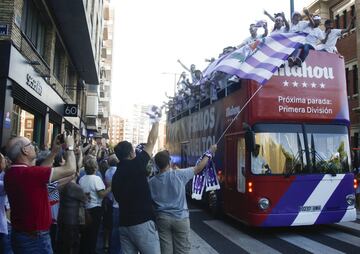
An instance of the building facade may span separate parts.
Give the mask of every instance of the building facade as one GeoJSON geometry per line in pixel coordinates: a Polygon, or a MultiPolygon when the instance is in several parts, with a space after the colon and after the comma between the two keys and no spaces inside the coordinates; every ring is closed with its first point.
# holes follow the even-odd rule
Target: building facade
{"type": "Polygon", "coordinates": [[[99,124],[99,131],[105,138],[109,138],[108,131],[109,127],[110,105],[111,96],[112,74],[113,39],[114,23],[114,8],[110,0],[105,0],[104,5],[104,11],[103,15],[104,19],[103,30],[102,47],[101,51],[100,72],[100,91],[98,112],[99,124]]]}
{"type": "Polygon", "coordinates": [[[101,46],[103,0],[2,0],[0,4],[0,132],[0,142],[2,146],[12,136],[22,135],[40,144],[49,146],[54,136],[64,130],[72,131],[79,130],[82,135],[86,135],[87,104],[86,91],[88,84],[97,86],[100,82],[99,77],[101,46]]]}
{"type": "MultiPolygon", "coordinates": [[[[134,104],[132,107],[130,116],[125,118],[121,118],[117,116],[111,116],[110,119],[110,131],[109,129],[110,143],[114,145],[121,141],[126,140],[130,142],[135,146],[141,143],[146,143],[148,138],[149,133],[151,128],[149,117],[146,113],[148,112],[150,105],[144,105],[134,104]]],[[[161,150],[165,149],[166,137],[166,123],[165,118],[160,121],[159,125],[159,129],[158,138],[156,143],[154,147],[154,153],[161,150]]]]}
{"type": "MultiPolygon", "coordinates": [[[[360,108],[359,85],[358,79],[359,75],[358,60],[360,56],[360,21],[358,17],[353,24],[349,33],[345,33],[337,42],[338,53],[344,57],[346,72],[347,88],[351,126],[350,131],[352,148],[360,148],[360,142],[359,138],[360,128],[360,108]]],[[[318,0],[313,2],[310,6],[308,6],[310,13],[316,13],[320,15],[322,19],[322,24],[327,19],[333,20],[334,28],[342,29],[346,29],[350,21],[352,16],[360,17],[360,0],[318,0]]]]}
{"type": "Polygon", "coordinates": [[[109,119],[109,142],[111,146],[114,146],[119,143],[119,142],[124,140],[124,120],[122,117],[114,115],[111,115],[109,119]]]}

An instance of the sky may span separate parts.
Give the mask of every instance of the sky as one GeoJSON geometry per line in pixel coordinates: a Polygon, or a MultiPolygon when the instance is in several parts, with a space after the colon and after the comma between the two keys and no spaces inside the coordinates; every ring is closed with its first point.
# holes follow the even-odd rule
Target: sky
{"type": "MultiPolygon", "coordinates": [[[[209,64],[205,60],[219,55],[226,46],[238,46],[249,34],[249,24],[259,20],[267,20],[269,31],[273,24],[263,13],[265,9],[270,13],[275,13],[283,11],[288,19],[290,18],[290,0],[151,0],[112,0],[115,10],[113,53],[113,65],[111,114],[127,117],[131,111],[131,104],[145,104],[161,106],[166,99],[165,92],[169,95],[174,95],[174,87],[183,69],[177,61],[179,58],[187,67],[194,63],[197,69],[202,70],[209,64]]],[[[295,11],[300,11],[315,0],[295,0],[295,11]]],[[[262,28],[257,32],[262,34],[262,28]]]]}

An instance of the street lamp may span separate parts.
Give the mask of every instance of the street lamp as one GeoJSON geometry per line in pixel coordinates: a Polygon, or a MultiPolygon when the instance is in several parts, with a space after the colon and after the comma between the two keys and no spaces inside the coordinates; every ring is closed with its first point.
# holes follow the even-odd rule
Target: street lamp
{"type": "Polygon", "coordinates": [[[173,85],[174,96],[175,96],[177,81],[177,76],[178,74],[180,78],[181,73],[167,72],[163,72],[160,74],[165,75],[173,75],[174,77],[174,87],[173,85]]]}

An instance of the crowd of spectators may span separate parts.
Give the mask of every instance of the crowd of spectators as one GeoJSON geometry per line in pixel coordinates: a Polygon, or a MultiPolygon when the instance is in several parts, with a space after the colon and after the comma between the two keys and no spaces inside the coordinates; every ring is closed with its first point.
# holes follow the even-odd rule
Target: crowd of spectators
{"type": "Polygon", "coordinates": [[[10,139],[0,155],[0,253],[10,254],[15,253],[97,253],[96,249],[105,249],[99,253],[121,253],[120,240],[118,230],[118,222],[119,208],[111,193],[111,180],[118,161],[101,136],[97,136],[88,143],[80,141],[80,136],[61,134],[55,138],[51,149],[38,149],[35,143],[24,137],[15,137],[10,139]],[[101,230],[101,241],[98,236],[101,230]]]}
{"type": "Polygon", "coordinates": [[[152,254],[165,253],[190,253],[190,225],[185,193],[185,184],[203,169],[216,151],[216,145],[210,147],[205,156],[201,158],[196,166],[185,169],[172,170],[170,155],[166,150],[158,152],[152,160],[152,153],[158,136],[159,122],[162,112],[155,107],[155,118],[146,143],[139,144],[135,150],[131,143],[123,140],[115,146],[113,150],[109,148],[101,137],[95,137],[95,140],[88,143],[82,143],[78,135],[60,134],[53,140],[51,150],[39,150],[34,142],[21,136],[11,138],[0,154],[0,253],[30,253],[88,254],[99,253],[148,253],[152,254]]]}

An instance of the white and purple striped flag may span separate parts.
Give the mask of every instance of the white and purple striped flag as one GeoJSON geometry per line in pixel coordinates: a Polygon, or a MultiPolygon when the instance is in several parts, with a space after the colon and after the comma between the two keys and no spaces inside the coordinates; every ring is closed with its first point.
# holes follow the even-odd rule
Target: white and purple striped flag
{"type": "Polygon", "coordinates": [[[219,71],[238,76],[238,78],[255,80],[262,85],[266,83],[271,78],[273,74],[284,62],[293,51],[304,43],[307,35],[306,33],[283,33],[279,34],[275,34],[256,41],[253,43],[240,48],[231,53],[224,58],[217,62],[216,66],[212,68],[212,71],[219,71]]]}

